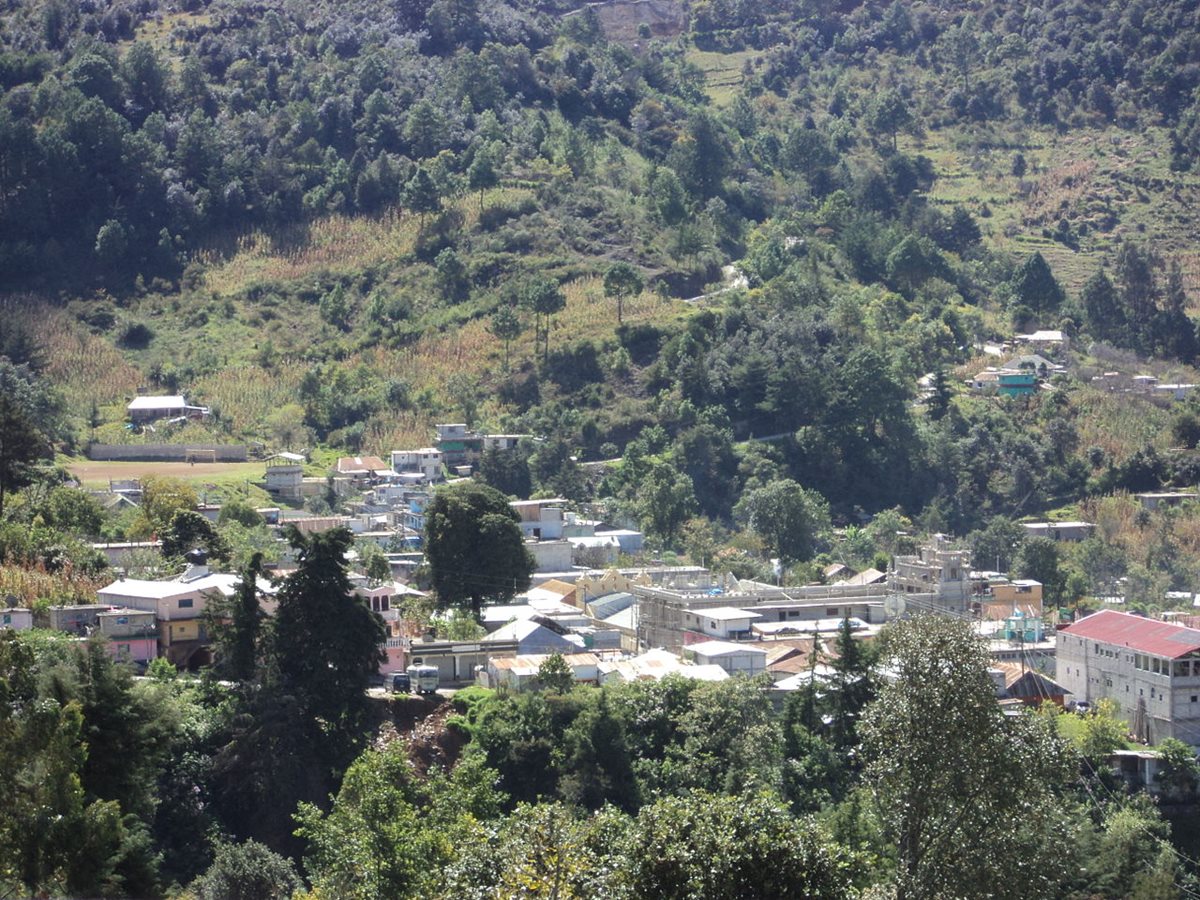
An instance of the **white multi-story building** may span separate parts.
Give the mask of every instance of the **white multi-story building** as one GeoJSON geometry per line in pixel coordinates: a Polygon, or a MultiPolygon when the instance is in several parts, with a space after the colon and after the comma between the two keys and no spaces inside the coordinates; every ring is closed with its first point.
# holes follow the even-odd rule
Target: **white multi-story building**
{"type": "Polygon", "coordinates": [[[412,473],[420,473],[426,482],[435,482],[441,480],[442,476],[443,456],[442,452],[436,448],[427,447],[414,450],[392,450],[391,455],[391,466],[394,471],[401,474],[412,473]]]}
{"type": "Polygon", "coordinates": [[[1131,731],[1140,739],[1155,743],[1169,736],[1200,747],[1200,630],[1106,609],[1058,630],[1056,680],[1078,701],[1095,702],[1104,698],[1115,701],[1123,718],[1130,724],[1131,731]]]}

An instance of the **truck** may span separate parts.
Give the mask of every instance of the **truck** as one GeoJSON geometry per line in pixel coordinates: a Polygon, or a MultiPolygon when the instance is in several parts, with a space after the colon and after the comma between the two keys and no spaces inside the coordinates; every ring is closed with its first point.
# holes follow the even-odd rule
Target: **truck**
{"type": "Polygon", "coordinates": [[[411,677],[405,672],[395,672],[390,674],[390,685],[392,693],[411,693],[411,677]]]}
{"type": "Polygon", "coordinates": [[[407,668],[407,673],[413,690],[419,694],[435,693],[438,689],[440,681],[440,671],[436,666],[426,665],[412,665],[407,668]]]}

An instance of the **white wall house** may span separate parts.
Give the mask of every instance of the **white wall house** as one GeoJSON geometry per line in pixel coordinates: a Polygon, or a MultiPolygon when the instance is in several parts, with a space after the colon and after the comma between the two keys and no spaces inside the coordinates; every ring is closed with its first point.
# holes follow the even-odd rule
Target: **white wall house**
{"type": "Polygon", "coordinates": [[[401,474],[414,473],[422,475],[425,481],[432,482],[438,481],[442,478],[443,453],[436,448],[427,447],[414,450],[392,450],[391,455],[391,466],[394,471],[401,474]]]}
{"type": "Polygon", "coordinates": [[[688,645],[684,648],[685,656],[692,658],[699,665],[717,665],[730,674],[756,675],[765,671],[767,654],[763,649],[729,642],[714,640],[688,645]]]}

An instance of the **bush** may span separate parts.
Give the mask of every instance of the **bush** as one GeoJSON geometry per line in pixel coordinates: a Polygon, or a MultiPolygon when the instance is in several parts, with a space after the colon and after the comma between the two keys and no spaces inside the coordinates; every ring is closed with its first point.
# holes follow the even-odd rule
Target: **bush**
{"type": "Polygon", "coordinates": [[[198,900],[287,900],[304,887],[291,862],[251,839],[243,844],[227,844],[220,847],[212,864],[205,873],[192,883],[191,889],[198,900]]]}

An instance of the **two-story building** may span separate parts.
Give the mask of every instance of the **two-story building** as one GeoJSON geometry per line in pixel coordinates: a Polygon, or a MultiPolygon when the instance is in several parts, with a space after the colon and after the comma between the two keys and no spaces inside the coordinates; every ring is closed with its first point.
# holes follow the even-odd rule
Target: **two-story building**
{"type": "MultiPolygon", "coordinates": [[[[188,554],[191,563],[183,575],[169,581],[149,581],[134,579],[120,579],[97,591],[98,599],[108,606],[151,612],[155,615],[157,624],[158,655],[165,657],[178,666],[194,667],[211,663],[208,634],[204,624],[204,613],[210,599],[217,597],[233,597],[241,583],[241,576],[237,574],[213,573],[208,570],[203,554],[188,554]]],[[[269,599],[274,593],[274,586],[262,578],[257,586],[269,599]]]]}
{"type": "Polygon", "coordinates": [[[432,483],[442,480],[443,460],[443,455],[441,451],[431,446],[414,450],[392,450],[391,455],[391,466],[393,470],[401,475],[412,474],[419,474],[424,481],[432,483]]]}
{"type": "Polygon", "coordinates": [[[1194,746],[1200,746],[1200,630],[1111,610],[1103,610],[1057,630],[1057,681],[1078,701],[1093,703],[1103,698],[1115,701],[1122,716],[1139,739],[1154,743],[1171,736],[1194,746]]]}

